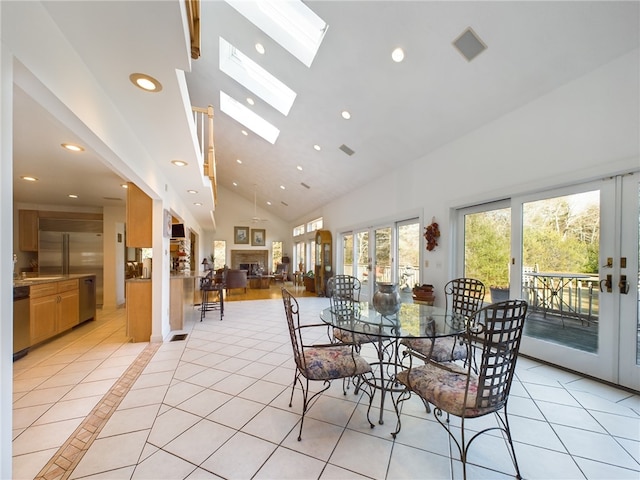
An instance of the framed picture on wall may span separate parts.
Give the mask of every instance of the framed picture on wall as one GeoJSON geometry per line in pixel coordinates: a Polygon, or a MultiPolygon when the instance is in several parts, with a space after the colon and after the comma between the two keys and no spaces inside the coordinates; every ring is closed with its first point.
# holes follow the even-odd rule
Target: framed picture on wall
{"type": "Polygon", "coordinates": [[[254,246],[265,246],[265,229],[252,229],[251,232],[251,245],[254,246]]]}
{"type": "Polygon", "coordinates": [[[167,210],[165,209],[163,213],[164,213],[164,219],[163,217],[164,225],[164,229],[163,233],[164,237],[168,238],[171,237],[172,231],[172,217],[171,213],[167,210]]]}
{"type": "Polygon", "coordinates": [[[249,244],[249,227],[241,227],[237,226],[235,227],[234,228],[234,243],[237,244],[249,244]]]}

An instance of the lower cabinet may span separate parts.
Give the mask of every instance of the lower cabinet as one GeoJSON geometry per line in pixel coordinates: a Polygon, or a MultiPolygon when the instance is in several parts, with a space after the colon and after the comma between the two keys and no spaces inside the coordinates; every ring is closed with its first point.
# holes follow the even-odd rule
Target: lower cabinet
{"type": "Polygon", "coordinates": [[[71,328],[79,323],[79,300],[78,279],[30,286],[30,333],[31,345],[37,344],[71,328]]]}
{"type": "Polygon", "coordinates": [[[127,321],[127,336],[131,338],[133,342],[149,342],[151,337],[152,309],[152,284],[151,280],[131,280],[126,282],[126,299],[127,321]]]}

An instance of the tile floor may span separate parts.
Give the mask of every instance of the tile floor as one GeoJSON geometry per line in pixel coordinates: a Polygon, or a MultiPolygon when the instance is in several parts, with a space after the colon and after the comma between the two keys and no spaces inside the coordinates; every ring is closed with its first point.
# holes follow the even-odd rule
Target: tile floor
{"type": "MultiPolygon", "coordinates": [[[[302,442],[297,441],[301,404],[299,389],[292,408],[288,407],[293,364],[281,299],[227,302],[223,321],[212,311],[205,321],[187,324],[185,340],[152,345],[125,343],[124,310],[100,311],[97,319],[30,353],[14,364],[13,479],[52,478],[132,479],[136,478],[163,479],[245,478],[262,479],[446,479],[461,478],[460,462],[450,459],[449,443],[444,431],[416,398],[404,403],[402,430],[395,441],[390,434],[396,423],[392,410],[385,412],[385,424],[370,428],[365,418],[367,398],[343,393],[338,381],[313,404],[306,416],[302,442]]],[[[520,357],[510,401],[510,417],[521,471],[525,479],[638,479],[640,475],[640,396],[520,357]]],[[[515,473],[502,438],[484,434],[471,451],[469,478],[511,478],[515,473]]],[[[299,299],[303,318],[316,322],[320,310],[329,304],[326,298],[309,297],[299,299]]]]}

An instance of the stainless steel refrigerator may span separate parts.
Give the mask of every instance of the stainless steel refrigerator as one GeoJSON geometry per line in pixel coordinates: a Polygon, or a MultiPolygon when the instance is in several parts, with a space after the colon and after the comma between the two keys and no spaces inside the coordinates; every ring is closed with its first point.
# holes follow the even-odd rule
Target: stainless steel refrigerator
{"type": "Polygon", "coordinates": [[[102,221],[90,220],[41,219],[39,221],[39,250],[38,259],[40,275],[92,274],[96,276],[96,305],[103,305],[103,246],[102,221]]]}

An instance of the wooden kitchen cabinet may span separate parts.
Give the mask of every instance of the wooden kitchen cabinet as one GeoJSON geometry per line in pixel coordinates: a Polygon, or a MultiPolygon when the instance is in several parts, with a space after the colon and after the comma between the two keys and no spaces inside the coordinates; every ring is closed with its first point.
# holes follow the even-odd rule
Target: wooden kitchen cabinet
{"type": "Polygon", "coordinates": [[[30,336],[32,346],[65,331],[73,327],[79,323],[79,300],[78,279],[34,285],[30,286],[30,336]]]}
{"type": "Polygon", "coordinates": [[[38,218],[39,212],[36,210],[19,210],[19,249],[23,251],[38,252],[38,218]]]}
{"type": "Polygon", "coordinates": [[[151,337],[152,311],[152,284],[151,280],[128,280],[126,286],[127,336],[131,338],[133,342],[149,342],[151,337]]]}
{"type": "Polygon", "coordinates": [[[129,182],[127,190],[126,219],[126,247],[152,248],[152,227],[153,205],[152,199],[133,183],[129,182]]]}

